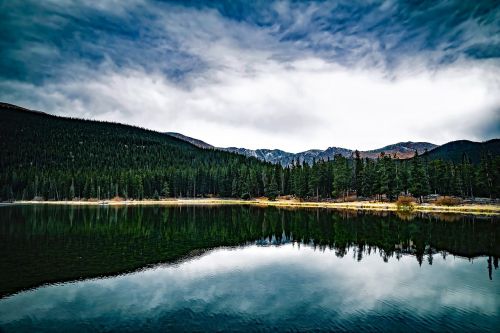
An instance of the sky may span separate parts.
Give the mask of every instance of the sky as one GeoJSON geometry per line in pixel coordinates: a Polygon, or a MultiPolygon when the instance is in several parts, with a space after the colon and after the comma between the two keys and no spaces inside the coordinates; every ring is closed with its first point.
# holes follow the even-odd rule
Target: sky
{"type": "Polygon", "coordinates": [[[59,115],[124,123],[164,132],[179,132],[220,147],[275,148],[296,152],[333,146],[364,150],[377,148],[400,141],[424,141],[440,144],[459,139],[479,141],[500,137],[500,1],[227,1],[79,0],[26,0],[22,1],[0,1],[0,101],[59,115]]]}

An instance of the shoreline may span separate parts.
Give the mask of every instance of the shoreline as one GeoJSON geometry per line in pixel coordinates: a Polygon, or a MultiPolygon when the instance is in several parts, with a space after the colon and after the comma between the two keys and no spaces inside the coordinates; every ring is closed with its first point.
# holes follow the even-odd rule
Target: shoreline
{"type": "Polygon", "coordinates": [[[344,202],[303,202],[295,200],[281,200],[271,201],[263,199],[242,200],[240,199],[166,199],[162,200],[133,200],[113,201],[109,200],[95,201],[15,201],[11,203],[0,203],[1,206],[10,205],[44,205],[107,206],[188,206],[194,205],[205,206],[230,205],[244,205],[266,207],[299,208],[317,208],[370,211],[398,211],[408,213],[416,212],[429,213],[448,213],[461,214],[490,215],[495,216],[500,215],[500,205],[484,204],[465,204],[454,206],[439,206],[431,204],[415,204],[411,210],[398,210],[395,203],[372,202],[366,201],[344,202]]]}

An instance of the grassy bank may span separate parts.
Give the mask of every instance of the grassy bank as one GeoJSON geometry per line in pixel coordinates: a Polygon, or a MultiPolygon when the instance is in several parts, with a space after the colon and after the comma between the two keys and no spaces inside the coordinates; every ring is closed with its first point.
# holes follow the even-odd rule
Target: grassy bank
{"type": "MultiPolygon", "coordinates": [[[[11,204],[39,204],[62,205],[111,205],[115,206],[130,205],[159,205],[170,206],[193,205],[252,205],[265,207],[268,206],[294,208],[318,208],[341,209],[357,210],[376,211],[397,211],[398,209],[395,203],[372,202],[366,201],[344,202],[307,202],[295,200],[282,200],[270,201],[266,199],[240,200],[241,199],[169,199],[165,200],[132,200],[114,201],[110,200],[100,201],[17,201],[11,204]]],[[[412,212],[458,213],[469,214],[492,215],[500,215],[500,205],[484,204],[486,205],[472,204],[466,204],[454,206],[442,206],[431,204],[414,204],[411,209],[412,212]]]]}

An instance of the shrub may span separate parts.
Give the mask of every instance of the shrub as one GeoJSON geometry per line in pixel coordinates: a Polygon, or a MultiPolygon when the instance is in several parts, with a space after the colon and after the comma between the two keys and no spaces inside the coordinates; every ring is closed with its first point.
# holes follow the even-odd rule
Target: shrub
{"type": "Polygon", "coordinates": [[[400,196],[396,202],[397,209],[400,210],[412,210],[414,205],[415,205],[416,199],[410,196],[400,196]]]}
{"type": "Polygon", "coordinates": [[[276,194],[278,193],[268,193],[267,197],[269,201],[274,201],[276,200],[278,195],[276,194]]]}
{"type": "Polygon", "coordinates": [[[446,196],[442,196],[444,197],[439,197],[435,202],[436,205],[447,206],[455,206],[461,204],[461,199],[454,197],[446,196]]]}
{"type": "Polygon", "coordinates": [[[344,198],[344,202],[354,202],[358,201],[358,198],[354,195],[349,195],[351,196],[347,196],[344,198]]]}

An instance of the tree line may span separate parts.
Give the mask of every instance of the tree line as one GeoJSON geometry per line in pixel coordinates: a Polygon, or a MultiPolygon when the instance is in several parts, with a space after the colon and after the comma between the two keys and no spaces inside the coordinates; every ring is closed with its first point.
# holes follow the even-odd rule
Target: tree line
{"type": "Polygon", "coordinates": [[[319,198],[345,198],[350,195],[354,195],[358,197],[394,200],[401,195],[411,195],[419,198],[430,194],[449,195],[465,197],[483,197],[498,198],[500,189],[500,158],[491,154],[484,154],[479,164],[473,164],[465,153],[460,163],[440,159],[430,160],[426,155],[420,156],[416,152],[413,158],[406,160],[401,160],[393,156],[382,153],[377,159],[361,158],[357,150],[351,159],[337,154],[332,161],[319,161],[310,166],[306,164],[297,164],[283,170],[289,185],[284,187],[289,193],[300,197],[319,198]]]}
{"type": "Polygon", "coordinates": [[[337,154],[332,160],[315,162],[311,165],[297,161],[290,166],[284,167],[231,153],[212,149],[201,149],[167,135],[135,127],[110,123],[63,118],[41,114],[8,110],[1,110],[2,131],[0,131],[0,199],[5,200],[30,200],[36,198],[53,200],[129,198],[148,199],[215,196],[219,197],[248,198],[265,196],[273,199],[280,195],[291,195],[301,198],[315,200],[334,198],[345,198],[351,195],[360,197],[393,200],[402,194],[412,195],[418,198],[428,194],[489,197],[498,198],[500,189],[499,156],[484,153],[479,164],[473,164],[465,153],[460,163],[443,160],[429,160],[425,155],[402,161],[382,153],[378,159],[361,158],[357,151],[351,159],[337,154]]]}

